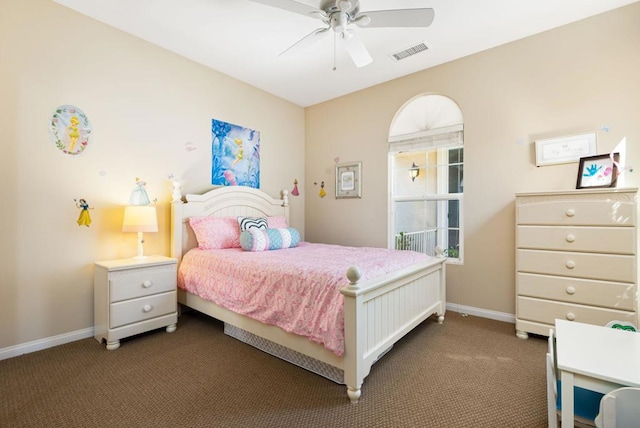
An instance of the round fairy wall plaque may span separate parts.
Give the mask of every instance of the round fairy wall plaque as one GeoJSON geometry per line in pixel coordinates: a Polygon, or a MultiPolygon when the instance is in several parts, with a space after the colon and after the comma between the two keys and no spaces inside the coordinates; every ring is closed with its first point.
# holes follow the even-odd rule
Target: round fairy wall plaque
{"type": "Polygon", "coordinates": [[[70,105],[64,105],[58,107],[52,115],[50,120],[49,129],[49,134],[56,147],[65,154],[72,155],[77,155],[83,152],[88,146],[92,130],[90,122],[82,110],[77,107],[70,105]]]}

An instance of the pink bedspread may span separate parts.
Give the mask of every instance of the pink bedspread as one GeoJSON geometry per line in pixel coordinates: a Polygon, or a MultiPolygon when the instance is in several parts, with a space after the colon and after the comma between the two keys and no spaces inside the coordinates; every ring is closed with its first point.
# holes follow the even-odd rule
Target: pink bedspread
{"type": "Polygon", "coordinates": [[[349,285],[345,274],[349,266],[358,266],[362,273],[362,281],[429,259],[426,255],[409,251],[399,251],[377,248],[359,248],[301,242],[298,247],[264,252],[248,252],[238,248],[218,250],[191,249],[183,258],[178,276],[178,286],[209,301],[262,322],[278,326],[288,332],[304,336],[341,356],[344,351],[344,301],[339,289],[349,285]]]}

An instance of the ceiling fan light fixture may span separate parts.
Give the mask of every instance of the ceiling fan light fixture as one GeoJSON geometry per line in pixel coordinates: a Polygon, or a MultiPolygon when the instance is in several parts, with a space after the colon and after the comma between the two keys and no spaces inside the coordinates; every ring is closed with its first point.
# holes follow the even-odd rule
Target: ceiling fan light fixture
{"type": "MultiPolygon", "coordinates": [[[[421,8],[382,10],[372,10],[361,13],[360,0],[319,0],[319,6],[314,7],[296,0],[249,0],[251,1],[302,15],[322,21],[328,27],[318,29],[292,45],[279,55],[296,53],[300,51],[324,34],[329,29],[334,31],[334,44],[337,36],[341,34],[347,52],[357,67],[364,67],[373,61],[366,47],[357,34],[349,32],[349,26],[353,24],[360,27],[375,28],[424,28],[430,25],[434,17],[434,12],[432,8],[421,8]]],[[[398,54],[393,54],[395,60],[399,60],[398,54]]],[[[334,45],[334,70],[335,68],[335,43],[334,45]]]]}
{"type": "Polygon", "coordinates": [[[361,27],[364,27],[371,23],[371,18],[367,15],[361,15],[359,16],[353,20],[354,21],[352,22],[361,27]]]}

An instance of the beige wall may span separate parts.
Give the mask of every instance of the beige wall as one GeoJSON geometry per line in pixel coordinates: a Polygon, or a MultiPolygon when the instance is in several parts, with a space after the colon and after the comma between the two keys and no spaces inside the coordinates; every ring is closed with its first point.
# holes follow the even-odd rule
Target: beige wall
{"type": "MultiPolygon", "coordinates": [[[[640,4],[636,4],[433,68],[306,109],[306,240],[356,245],[387,246],[387,137],[393,116],[405,102],[420,93],[436,93],[452,97],[461,107],[465,121],[465,197],[464,201],[465,253],[464,266],[448,265],[448,302],[508,314],[514,314],[514,193],[524,191],[575,189],[578,163],[536,168],[533,145],[536,139],[585,132],[597,132],[598,153],[608,153],[623,137],[627,137],[628,164],[640,169],[640,49],[640,4]],[[338,156],[341,162],[363,161],[363,197],[359,200],[335,200],[334,160],[338,156]],[[323,200],[318,196],[319,184],[323,179],[330,193],[323,200]],[[611,127],[608,133],[599,129],[604,125],[611,127]]],[[[637,171],[626,176],[626,186],[639,186],[640,175],[637,171]]]]}
{"type": "MultiPolygon", "coordinates": [[[[138,176],[145,180],[150,198],[158,198],[160,233],[146,233],[145,253],[169,254],[169,204],[171,189],[167,177],[170,172],[183,180],[185,192],[199,192],[210,187],[211,161],[211,118],[215,118],[261,131],[261,188],[276,197],[282,188],[291,190],[294,179],[304,180],[304,109],[95,21],[48,0],[0,0],[0,127],[2,135],[0,235],[0,349],[93,327],[93,261],[135,256],[135,235],[120,232],[123,209],[138,176]],[[74,104],[86,113],[93,126],[93,138],[88,149],[75,158],[60,153],[48,137],[48,121],[56,106],[74,104]],[[85,198],[93,208],[90,228],[76,226],[78,212],[73,199],[85,198]],[[191,143],[197,150],[186,151],[186,143],[191,143]]],[[[291,199],[291,223],[304,234],[304,195],[291,199]]]]}

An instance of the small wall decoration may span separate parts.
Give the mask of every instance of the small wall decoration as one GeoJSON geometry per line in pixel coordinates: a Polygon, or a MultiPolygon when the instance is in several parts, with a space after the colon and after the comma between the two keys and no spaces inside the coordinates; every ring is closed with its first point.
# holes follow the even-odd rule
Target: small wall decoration
{"type": "Polygon", "coordinates": [[[536,166],[540,166],[576,162],[581,158],[596,155],[596,133],[586,133],[584,134],[554,138],[543,139],[535,141],[536,155],[536,166]]]}
{"type": "Polygon", "coordinates": [[[362,162],[356,162],[354,163],[337,164],[336,169],[336,198],[361,198],[361,170],[362,162]]]}
{"type": "Polygon", "coordinates": [[[82,110],[77,107],[70,105],[62,105],[57,108],[51,117],[49,125],[49,132],[50,138],[59,150],[68,155],[77,155],[83,152],[88,146],[92,130],[91,125],[87,117],[82,110]]]}
{"type": "Polygon", "coordinates": [[[619,153],[594,156],[580,158],[576,189],[587,188],[604,188],[616,186],[617,172],[616,162],[619,162],[619,153]]]}
{"type": "Polygon", "coordinates": [[[291,192],[292,195],[295,196],[299,196],[298,184],[298,180],[296,179],[294,179],[294,186],[291,192]]]}
{"type": "Polygon", "coordinates": [[[78,200],[74,199],[77,208],[81,209],[77,222],[78,226],[83,226],[89,227],[92,221],[90,215],[89,210],[94,208],[89,206],[85,199],[82,198],[78,200]]]}
{"type": "Polygon", "coordinates": [[[260,188],[260,132],[213,119],[212,124],[212,185],[232,186],[236,185],[256,188],[260,188]]]}
{"type": "Polygon", "coordinates": [[[322,181],[320,187],[319,196],[320,198],[324,198],[326,196],[326,192],[324,188],[325,186],[325,185],[324,181],[322,181]]]}
{"type": "Polygon", "coordinates": [[[146,189],[146,182],[137,177],[136,178],[136,184],[130,196],[129,201],[129,205],[136,205],[140,206],[149,205],[151,202],[148,196],[146,189]]]}

